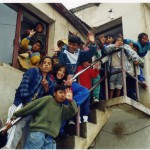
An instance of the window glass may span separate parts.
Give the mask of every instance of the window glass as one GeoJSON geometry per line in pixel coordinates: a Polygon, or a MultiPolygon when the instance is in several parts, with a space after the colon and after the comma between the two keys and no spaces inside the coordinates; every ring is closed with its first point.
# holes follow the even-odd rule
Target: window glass
{"type": "Polygon", "coordinates": [[[17,8],[13,7],[15,6],[10,7],[11,5],[7,4],[9,5],[3,4],[1,2],[0,7],[0,37],[1,41],[0,39],[0,61],[8,64],[12,64],[13,50],[13,43],[15,36],[16,23],[17,17],[17,8]]]}

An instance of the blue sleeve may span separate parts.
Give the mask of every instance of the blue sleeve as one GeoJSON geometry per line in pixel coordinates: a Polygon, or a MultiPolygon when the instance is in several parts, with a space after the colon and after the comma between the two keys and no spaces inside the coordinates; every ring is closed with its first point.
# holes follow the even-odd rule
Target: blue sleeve
{"type": "Polygon", "coordinates": [[[31,69],[30,69],[23,74],[23,77],[19,87],[16,92],[15,97],[14,104],[17,106],[23,102],[25,103],[29,101],[30,101],[31,97],[30,98],[29,85],[31,80],[32,80],[31,76],[32,76],[34,72],[35,74],[35,69],[33,68],[31,69]]]}
{"type": "Polygon", "coordinates": [[[66,45],[64,45],[59,53],[58,59],[59,57],[59,63],[66,65],[65,64],[65,60],[64,55],[66,55],[64,52],[64,50],[68,48],[68,46],[66,45]]]}
{"type": "Polygon", "coordinates": [[[79,57],[79,59],[78,59],[80,63],[87,61],[93,57],[97,51],[97,46],[95,45],[91,45],[90,44],[89,49],[88,51],[81,51],[79,57]]]}
{"type": "Polygon", "coordinates": [[[87,98],[89,95],[89,90],[86,88],[82,86],[76,82],[73,82],[72,84],[72,88],[71,86],[73,93],[73,98],[76,102],[77,105],[81,105],[87,98]]]}
{"type": "Polygon", "coordinates": [[[140,66],[140,75],[138,75],[138,80],[141,82],[145,81],[145,80],[142,69],[140,66]]]}

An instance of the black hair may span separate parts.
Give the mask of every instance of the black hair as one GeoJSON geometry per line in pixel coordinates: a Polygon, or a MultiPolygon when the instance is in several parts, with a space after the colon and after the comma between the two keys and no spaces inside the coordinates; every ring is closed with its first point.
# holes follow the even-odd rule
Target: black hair
{"type": "Polygon", "coordinates": [[[112,37],[114,40],[114,36],[110,34],[104,37],[107,39],[108,37],[112,37]]]}
{"type": "Polygon", "coordinates": [[[34,29],[35,27],[35,31],[36,31],[36,27],[39,23],[42,27],[43,29],[42,33],[44,30],[44,25],[40,22],[38,22],[36,23],[34,29]]]}
{"type": "Polygon", "coordinates": [[[40,43],[41,50],[43,47],[43,42],[42,41],[38,39],[37,41],[36,39],[35,43],[34,41],[32,45],[36,43],[40,43]]]}
{"type": "Polygon", "coordinates": [[[141,41],[141,39],[143,36],[147,36],[147,37],[149,36],[145,33],[140,33],[138,36],[138,40],[141,41]]]}
{"type": "Polygon", "coordinates": [[[121,38],[124,44],[123,36],[122,38],[120,35],[117,35],[114,39],[113,44],[115,44],[118,38],[121,38]]]}
{"type": "Polygon", "coordinates": [[[77,43],[79,46],[81,44],[81,40],[80,37],[73,35],[71,37],[70,35],[68,42],[75,43],[77,43]]]}
{"type": "Polygon", "coordinates": [[[57,84],[55,87],[54,92],[56,92],[60,90],[64,91],[65,89],[66,91],[67,86],[66,86],[62,84],[57,84]]]}
{"type": "Polygon", "coordinates": [[[50,56],[44,56],[40,59],[39,63],[40,64],[38,65],[43,64],[44,60],[47,58],[49,58],[51,60],[52,66],[53,68],[53,63],[54,65],[53,60],[50,56]]]}
{"type": "Polygon", "coordinates": [[[65,70],[65,74],[64,77],[60,80],[57,82],[61,83],[62,81],[67,79],[68,74],[66,66],[62,64],[59,63],[57,64],[53,67],[53,71],[52,72],[55,78],[56,76],[57,78],[57,73],[60,68],[65,68],[66,72],[65,70]]]}

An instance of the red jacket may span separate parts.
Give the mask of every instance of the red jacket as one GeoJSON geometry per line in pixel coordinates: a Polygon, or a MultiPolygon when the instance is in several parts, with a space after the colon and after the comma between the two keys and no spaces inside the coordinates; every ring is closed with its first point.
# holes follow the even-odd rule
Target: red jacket
{"type": "MultiPolygon", "coordinates": [[[[91,88],[92,84],[92,78],[96,78],[98,75],[100,71],[100,70],[89,68],[89,69],[85,71],[85,72],[80,75],[79,74],[78,80],[79,78],[79,83],[83,86],[89,89],[91,88]]],[[[81,66],[78,66],[77,72],[82,71],[80,70],[86,69],[81,66]]]]}

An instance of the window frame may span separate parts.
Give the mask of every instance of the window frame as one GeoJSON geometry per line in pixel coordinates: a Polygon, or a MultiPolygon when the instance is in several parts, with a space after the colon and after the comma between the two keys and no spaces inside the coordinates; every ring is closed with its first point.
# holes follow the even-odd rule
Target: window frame
{"type": "Polygon", "coordinates": [[[21,20],[23,16],[23,11],[25,11],[34,17],[38,19],[38,20],[43,22],[46,26],[46,45],[45,54],[43,55],[47,55],[48,51],[48,47],[49,31],[49,24],[45,21],[43,20],[35,14],[26,8],[19,4],[12,4],[14,5],[18,8],[17,15],[16,25],[15,34],[13,46],[13,50],[12,61],[12,67],[16,68],[17,69],[18,69],[17,64],[17,58],[19,50],[19,41],[21,37],[20,38],[21,28],[21,20]]]}

